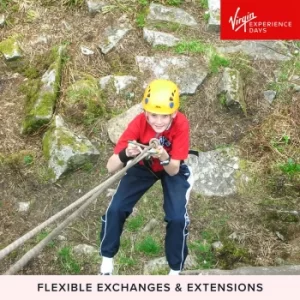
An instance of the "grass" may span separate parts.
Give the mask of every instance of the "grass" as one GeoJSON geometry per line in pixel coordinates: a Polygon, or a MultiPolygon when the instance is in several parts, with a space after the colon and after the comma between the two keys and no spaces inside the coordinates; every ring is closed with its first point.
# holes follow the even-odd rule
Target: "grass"
{"type": "Polygon", "coordinates": [[[149,1],[147,0],[138,0],[138,2],[141,6],[145,6],[149,5],[149,1]]]}
{"type": "Polygon", "coordinates": [[[300,76],[300,57],[298,56],[294,56],[291,60],[281,63],[278,73],[276,76],[277,80],[269,82],[269,86],[268,84],[269,89],[275,90],[278,93],[277,98],[282,98],[280,99],[284,100],[286,94],[292,86],[292,85],[289,81],[293,75],[297,75],[300,76]]]}
{"type": "Polygon", "coordinates": [[[139,252],[141,252],[149,256],[153,256],[159,254],[161,251],[161,246],[150,236],[146,236],[143,240],[136,244],[136,250],[139,252]]]}
{"type": "MultiPolygon", "coordinates": [[[[49,232],[44,230],[42,230],[36,237],[36,242],[38,243],[40,242],[48,236],[49,232]]],[[[48,245],[48,247],[52,248],[55,247],[55,243],[54,241],[50,241],[48,245]]]]}
{"type": "Polygon", "coordinates": [[[210,58],[209,67],[212,73],[217,73],[221,67],[229,67],[230,65],[230,61],[226,58],[215,53],[213,53],[210,58]]]}
{"type": "Polygon", "coordinates": [[[85,1],[83,0],[63,0],[62,3],[63,5],[71,7],[82,7],[85,3],[85,1]]]}
{"type": "Polygon", "coordinates": [[[145,26],[145,22],[146,16],[145,12],[141,12],[137,15],[136,19],[136,23],[137,27],[142,28],[145,26]]]}
{"type": "Polygon", "coordinates": [[[144,219],[143,216],[139,215],[138,216],[132,217],[127,220],[126,225],[126,229],[132,232],[137,232],[142,227],[144,223],[144,219]]]}
{"type": "Polygon", "coordinates": [[[199,269],[209,269],[213,268],[216,264],[216,259],[215,255],[212,251],[211,244],[206,241],[200,241],[199,240],[192,242],[189,246],[190,250],[194,252],[197,258],[198,266],[199,269]]]}
{"type": "Polygon", "coordinates": [[[183,113],[185,113],[186,108],[187,110],[188,104],[188,96],[184,95],[180,97],[180,106],[179,111],[183,113]]]}
{"type": "Polygon", "coordinates": [[[25,155],[23,159],[25,165],[31,165],[33,162],[33,156],[31,155],[25,155]]]}
{"type": "Polygon", "coordinates": [[[202,7],[204,9],[208,9],[208,0],[198,0],[200,7],[202,7]]]}
{"type": "Polygon", "coordinates": [[[71,247],[66,246],[66,247],[61,248],[58,253],[58,259],[62,273],[63,274],[79,274],[80,272],[80,266],[77,262],[72,253],[71,247]]]}
{"type": "Polygon", "coordinates": [[[206,12],[204,15],[204,19],[207,24],[210,18],[210,13],[206,12]]]}
{"type": "Polygon", "coordinates": [[[1,0],[0,3],[0,13],[5,11],[9,3],[9,0],[1,0]]]}
{"type": "Polygon", "coordinates": [[[289,158],[287,162],[279,166],[282,172],[292,177],[293,176],[300,173],[300,164],[295,162],[292,158],[289,158]]]}
{"type": "Polygon", "coordinates": [[[162,22],[158,22],[154,24],[153,23],[153,27],[157,29],[158,30],[167,30],[172,32],[176,32],[182,29],[185,30],[186,28],[186,26],[180,24],[174,23],[162,22]]]}
{"type": "Polygon", "coordinates": [[[212,73],[218,73],[221,68],[225,67],[229,67],[231,63],[230,59],[223,56],[217,53],[215,49],[210,45],[198,40],[193,40],[189,41],[181,41],[175,47],[158,46],[154,48],[161,51],[166,51],[172,49],[175,54],[186,54],[184,55],[202,54],[208,60],[208,64],[209,68],[212,73]]]}
{"type": "Polygon", "coordinates": [[[178,43],[174,48],[175,53],[179,54],[183,54],[196,53],[202,54],[206,53],[207,49],[207,45],[199,41],[195,40],[193,41],[186,41],[178,43]]]}
{"type": "Polygon", "coordinates": [[[167,0],[166,3],[167,5],[174,6],[178,6],[182,4],[183,2],[183,0],[167,0]]]}
{"type": "Polygon", "coordinates": [[[135,266],[138,262],[134,259],[130,257],[126,257],[122,256],[119,259],[119,264],[124,268],[131,267],[135,266]]]}

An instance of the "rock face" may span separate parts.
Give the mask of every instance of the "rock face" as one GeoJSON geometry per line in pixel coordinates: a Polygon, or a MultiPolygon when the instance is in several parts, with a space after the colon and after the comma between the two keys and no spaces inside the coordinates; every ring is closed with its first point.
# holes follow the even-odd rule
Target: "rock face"
{"type": "Polygon", "coordinates": [[[288,50],[288,49],[282,42],[278,41],[277,42],[267,41],[262,42],[258,41],[252,42],[254,41],[242,41],[239,45],[226,47],[218,47],[217,50],[222,53],[233,53],[242,52],[256,59],[266,60],[283,61],[287,61],[291,59],[291,55],[288,50]]]}
{"type": "Polygon", "coordinates": [[[211,31],[219,32],[220,30],[220,0],[208,0],[209,15],[208,26],[208,30],[211,31]]]}
{"type": "Polygon", "coordinates": [[[5,20],[5,15],[4,14],[0,14],[0,27],[3,27],[5,24],[6,18],[5,20]]]}
{"type": "Polygon", "coordinates": [[[229,68],[225,68],[223,74],[222,78],[219,85],[219,89],[218,93],[219,101],[226,106],[239,105],[245,114],[246,114],[246,104],[244,99],[243,86],[242,80],[239,71],[234,69],[229,68]]]}
{"type": "Polygon", "coordinates": [[[192,16],[181,9],[172,7],[168,7],[161,5],[153,3],[150,4],[149,13],[147,19],[148,22],[163,21],[168,22],[177,23],[188,26],[193,26],[198,25],[196,21],[192,16]]]}
{"type": "Polygon", "coordinates": [[[190,95],[195,93],[197,89],[201,84],[208,74],[207,67],[203,65],[199,62],[193,58],[184,56],[176,57],[162,57],[158,56],[154,57],[141,56],[137,56],[136,61],[138,65],[141,72],[150,74],[150,77],[145,85],[145,86],[151,81],[156,78],[170,79],[177,83],[179,87],[181,95],[188,94],[190,95]]]}
{"type": "Polygon", "coordinates": [[[224,270],[214,269],[206,270],[184,271],[180,274],[183,275],[300,275],[300,266],[298,265],[292,265],[288,266],[268,267],[247,267],[239,268],[231,270],[224,270]]]}
{"type": "Polygon", "coordinates": [[[276,91],[270,90],[266,90],[268,91],[264,91],[264,97],[271,105],[274,100],[276,96],[276,91]]]}
{"type": "Polygon", "coordinates": [[[117,24],[114,25],[109,27],[104,30],[104,34],[99,45],[100,51],[104,54],[106,54],[116,46],[122,39],[127,33],[129,31],[133,28],[132,27],[126,18],[125,14],[118,20],[117,24]]]}
{"type": "Polygon", "coordinates": [[[236,173],[239,169],[239,158],[235,155],[233,150],[229,149],[222,149],[220,150],[216,150],[205,152],[200,152],[198,157],[194,155],[188,155],[187,164],[191,167],[194,177],[194,181],[193,191],[202,195],[209,196],[227,196],[236,193],[237,188],[236,173]]]}
{"type": "Polygon", "coordinates": [[[125,112],[113,118],[108,121],[108,134],[110,139],[113,143],[117,143],[118,140],[121,135],[126,128],[130,121],[132,121],[138,114],[142,112],[142,108],[140,104],[136,104],[138,105],[135,105],[125,112]]]}
{"type": "Polygon", "coordinates": [[[146,41],[153,46],[165,46],[172,47],[176,45],[180,40],[180,39],[171,34],[157,31],[152,30],[145,28],[143,30],[143,36],[146,41]]]}
{"type": "Polygon", "coordinates": [[[137,77],[131,76],[115,76],[110,75],[100,78],[99,83],[99,84],[102,89],[106,89],[107,85],[112,82],[114,86],[116,93],[116,94],[120,94],[120,92],[126,89],[131,86],[131,85],[137,81],[137,77]]]}
{"type": "MultiPolygon", "coordinates": [[[[169,271],[169,267],[167,261],[165,257],[161,257],[150,261],[144,266],[144,275],[158,274],[162,271],[168,272],[169,271]]],[[[185,262],[185,269],[194,269],[197,265],[196,259],[194,256],[188,255],[185,262]]]]}
{"type": "Polygon", "coordinates": [[[37,87],[37,91],[27,103],[25,120],[23,122],[21,130],[23,134],[29,134],[35,131],[44,125],[49,123],[53,115],[53,111],[57,100],[59,91],[61,76],[61,69],[62,59],[64,48],[59,46],[58,50],[52,50],[57,52],[56,59],[42,77],[40,84],[41,85],[37,87]]]}
{"type": "Polygon", "coordinates": [[[87,163],[92,163],[96,161],[100,154],[99,152],[86,137],[76,135],[65,126],[63,120],[60,116],[56,116],[54,120],[43,138],[43,151],[45,156],[48,160],[48,164],[49,168],[52,172],[52,178],[54,182],[59,179],[61,175],[70,170],[78,168],[87,163]]]}
{"type": "Polygon", "coordinates": [[[22,52],[20,48],[19,44],[16,38],[12,37],[10,38],[9,38],[0,42],[0,51],[4,56],[6,60],[14,60],[22,57],[22,52]]]}
{"type": "Polygon", "coordinates": [[[86,0],[87,8],[88,6],[88,11],[92,14],[99,12],[101,12],[102,8],[109,3],[107,2],[109,1],[95,0],[86,0]]]}

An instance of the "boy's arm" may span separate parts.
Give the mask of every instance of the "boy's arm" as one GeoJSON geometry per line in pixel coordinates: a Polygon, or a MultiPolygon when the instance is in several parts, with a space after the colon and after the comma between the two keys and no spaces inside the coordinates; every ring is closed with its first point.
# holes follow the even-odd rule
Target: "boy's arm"
{"type": "Polygon", "coordinates": [[[123,168],[126,163],[140,153],[140,151],[137,146],[134,145],[130,143],[126,148],[122,150],[117,154],[113,154],[109,159],[107,163],[107,168],[109,173],[111,173],[119,170],[123,168]]]}
{"type": "Polygon", "coordinates": [[[175,175],[179,172],[180,164],[180,160],[174,159],[171,158],[165,149],[161,148],[163,149],[162,153],[159,158],[160,161],[167,161],[169,158],[170,160],[169,164],[165,165],[163,165],[164,169],[170,176],[174,176],[175,175]]]}
{"type": "Polygon", "coordinates": [[[113,154],[109,159],[106,166],[108,171],[108,173],[112,173],[121,169],[124,167],[124,164],[120,159],[118,154],[113,154]]]}
{"type": "Polygon", "coordinates": [[[114,149],[114,154],[109,158],[106,166],[109,173],[117,171],[123,168],[126,163],[131,159],[140,153],[136,146],[132,144],[128,144],[128,140],[137,140],[139,136],[139,116],[132,120],[129,124],[125,131],[123,132],[116,145],[114,149]]]}
{"type": "Polygon", "coordinates": [[[170,176],[174,176],[175,175],[179,172],[180,166],[180,162],[185,159],[187,158],[189,149],[189,125],[188,120],[185,124],[181,124],[180,128],[174,138],[172,144],[172,149],[169,156],[166,150],[162,151],[161,155],[159,158],[160,161],[167,161],[169,158],[170,160],[169,164],[163,165],[163,166],[165,170],[170,176]]]}

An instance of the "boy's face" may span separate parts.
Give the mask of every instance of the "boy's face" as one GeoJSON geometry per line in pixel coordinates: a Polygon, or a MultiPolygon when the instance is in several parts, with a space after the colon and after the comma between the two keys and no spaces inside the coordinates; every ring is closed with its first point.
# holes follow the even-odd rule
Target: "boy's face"
{"type": "Polygon", "coordinates": [[[169,115],[156,114],[148,112],[145,112],[148,122],[153,129],[156,133],[161,133],[165,131],[168,127],[171,121],[176,115],[176,113],[169,115]]]}

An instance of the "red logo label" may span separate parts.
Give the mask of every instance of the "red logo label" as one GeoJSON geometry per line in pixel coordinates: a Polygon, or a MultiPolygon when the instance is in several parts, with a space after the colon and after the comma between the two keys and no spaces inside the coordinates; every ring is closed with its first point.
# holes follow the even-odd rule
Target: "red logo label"
{"type": "Polygon", "coordinates": [[[220,9],[221,15],[221,39],[226,40],[300,40],[300,29],[299,0],[291,0],[284,3],[272,0],[221,0],[221,5],[220,9]]]}

